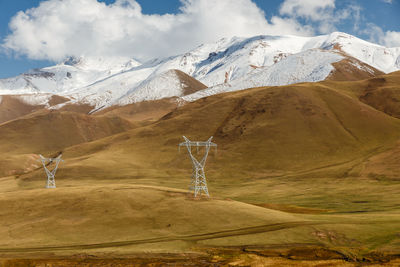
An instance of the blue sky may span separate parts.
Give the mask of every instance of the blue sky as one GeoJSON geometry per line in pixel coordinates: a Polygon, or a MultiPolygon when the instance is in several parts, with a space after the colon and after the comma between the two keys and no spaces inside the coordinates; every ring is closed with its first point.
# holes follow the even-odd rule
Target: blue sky
{"type": "Polygon", "coordinates": [[[42,0],[0,0],[0,78],[15,76],[30,69],[44,67],[60,61],[67,56],[110,56],[133,57],[143,61],[153,57],[168,56],[186,51],[204,42],[211,42],[223,37],[240,36],[247,36],[259,34],[287,34],[310,35],[326,34],[332,31],[340,31],[349,33],[361,38],[388,46],[400,46],[400,0],[252,0],[182,0],[121,0],[117,3],[113,0],[48,0],[46,5],[41,4],[42,0]],[[20,10],[27,13],[19,15],[15,17],[20,10]],[[13,17],[13,27],[8,27],[13,17]],[[29,13],[25,11],[33,8],[29,13]]]}

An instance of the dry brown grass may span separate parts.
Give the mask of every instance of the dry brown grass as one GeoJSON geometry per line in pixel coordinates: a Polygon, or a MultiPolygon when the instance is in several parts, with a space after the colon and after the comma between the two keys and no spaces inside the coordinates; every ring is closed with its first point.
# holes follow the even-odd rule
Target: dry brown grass
{"type": "Polygon", "coordinates": [[[350,57],[344,54],[345,57],[346,58],[338,62],[332,63],[334,70],[327,78],[327,80],[340,81],[353,81],[362,80],[375,77],[379,75],[383,75],[384,73],[367,64],[364,63],[352,57],[350,57]],[[357,65],[363,68],[361,69],[357,67],[357,65]]]}
{"type": "Polygon", "coordinates": [[[185,73],[179,70],[175,70],[175,72],[181,81],[184,86],[184,95],[186,95],[191,94],[203,89],[207,88],[207,86],[185,73]]]}
{"type": "Polygon", "coordinates": [[[6,96],[0,96],[1,97],[0,106],[0,124],[10,120],[12,120],[22,116],[26,115],[43,108],[43,106],[33,106],[25,103],[21,101],[18,97],[10,96],[4,95],[6,96]]]}
{"type": "Polygon", "coordinates": [[[102,115],[111,116],[118,116],[123,118],[132,122],[141,122],[146,124],[149,122],[153,122],[159,119],[168,113],[172,111],[178,107],[178,104],[175,98],[165,99],[150,101],[145,101],[131,104],[123,106],[113,106],[100,111],[95,113],[94,116],[104,116],[102,115]]]}
{"type": "MultiPolygon", "coordinates": [[[[161,111],[153,111],[158,105],[153,103],[117,108],[92,116],[68,112],[40,112],[0,125],[0,169],[3,176],[0,180],[0,232],[2,237],[0,253],[13,257],[25,253],[53,253],[67,257],[80,253],[113,253],[113,257],[138,252],[191,252],[201,253],[202,249],[232,247],[246,250],[250,247],[258,247],[265,251],[284,246],[289,251],[296,247],[315,247],[306,257],[316,256],[324,248],[343,257],[320,264],[349,264],[343,260],[361,260],[373,252],[380,252],[381,257],[371,258],[370,263],[398,254],[400,249],[399,224],[400,185],[395,177],[400,165],[396,160],[400,130],[400,120],[377,109],[370,102],[360,101],[361,95],[378,87],[392,88],[396,94],[399,72],[383,76],[376,80],[349,82],[326,81],[319,83],[305,83],[288,86],[257,88],[205,98],[176,109],[163,102],[161,111]],[[204,140],[213,135],[218,147],[217,154],[211,153],[206,168],[212,199],[195,201],[186,195],[191,166],[185,151],[178,153],[177,144],[182,141],[181,134],[195,140],[204,140]],[[61,164],[56,179],[58,188],[54,190],[43,189],[45,182],[43,171],[35,161],[35,153],[53,154],[62,149],[65,162],[61,164]],[[151,121],[165,113],[158,121],[151,121]]],[[[303,250],[298,249],[291,259],[269,258],[250,252],[228,257],[232,264],[290,264],[294,261],[305,266],[319,265],[318,261],[308,262],[303,250]]]]}

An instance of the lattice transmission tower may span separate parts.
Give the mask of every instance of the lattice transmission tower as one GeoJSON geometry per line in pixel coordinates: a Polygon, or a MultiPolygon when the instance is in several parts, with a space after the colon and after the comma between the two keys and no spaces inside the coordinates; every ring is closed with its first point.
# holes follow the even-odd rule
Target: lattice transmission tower
{"type": "Polygon", "coordinates": [[[47,176],[47,181],[46,188],[56,188],[55,177],[56,172],[58,168],[60,162],[65,160],[61,160],[62,154],[61,154],[55,158],[46,158],[41,155],[40,156],[40,161],[41,161],[47,176]],[[47,167],[47,165],[50,165],[53,161],[56,164],[53,170],[51,172],[47,167]]]}
{"type": "Polygon", "coordinates": [[[186,145],[188,152],[189,156],[192,161],[193,170],[191,184],[189,190],[194,190],[194,197],[196,197],[203,192],[209,197],[209,194],[204,169],[205,164],[209,151],[211,147],[217,147],[217,145],[211,141],[213,137],[212,136],[206,141],[190,141],[187,137],[183,136],[185,142],[180,143],[179,148],[186,145]],[[198,147],[205,147],[204,155],[201,161],[199,161],[193,156],[191,147],[196,147],[198,152],[198,147]]]}

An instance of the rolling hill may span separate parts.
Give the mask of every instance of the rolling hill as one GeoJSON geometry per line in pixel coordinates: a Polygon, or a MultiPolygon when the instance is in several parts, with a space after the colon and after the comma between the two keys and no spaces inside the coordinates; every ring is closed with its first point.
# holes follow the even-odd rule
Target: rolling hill
{"type": "MultiPolygon", "coordinates": [[[[400,251],[399,226],[400,185],[397,174],[400,168],[396,155],[399,149],[400,127],[397,96],[399,91],[400,71],[355,81],[328,80],[279,86],[265,86],[203,97],[192,102],[177,102],[172,98],[111,107],[89,115],[70,111],[41,109],[25,115],[20,114],[12,120],[0,124],[0,183],[0,234],[0,254],[5,258],[63,258],[77,259],[81,257],[122,258],[146,252],[147,257],[186,257],[186,261],[226,264],[236,262],[243,264],[272,261],[290,264],[312,259],[333,266],[360,262],[397,264],[400,251]],[[187,192],[192,168],[185,151],[178,152],[178,143],[182,142],[182,134],[193,140],[205,140],[213,135],[219,151],[210,153],[206,171],[211,199],[202,198],[195,200],[187,192]],[[57,190],[44,189],[45,177],[36,155],[52,156],[63,152],[63,160],[56,176],[57,190]]],[[[204,86],[188,77],[189,86],[199,93],[204,86]]],[[[176,70],[173,75],[187,77],[176,70]]]]}

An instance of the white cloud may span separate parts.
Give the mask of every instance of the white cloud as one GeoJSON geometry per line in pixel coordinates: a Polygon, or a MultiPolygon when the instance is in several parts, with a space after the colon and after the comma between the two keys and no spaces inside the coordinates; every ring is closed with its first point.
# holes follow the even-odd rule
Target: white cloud
{"type": "Polygon", "coordinates": [[[400,47],[400,32],[392,31],[384,31],[378,26],[372,23],[368,23],[366,29],[362,31],[362,33],[368,35],[370,41],[381,44],[382,45],[388,47],[400,47]]]}
{"type": "Polygon", "coordinates": [[[309,22],[315,23],[319,33],[329,33],[337,30],[336,25],[345,20],[352,19],[354,24],[355,30],[359,25],[361,7],[354,4],[350,4],[341,9],[337,9],[335,5],[335,0],[285,0],[280,7],[279,11],[281,15],[296,19],[302,18],[309,22]]]}
{"type": "Polygon", "coordinates": [[[182,5],[178,14],[148,15],[142,13],[140,5],[134,0],[118,0],[114,3],[109,5],[92,0],[49,0],[41,2],[39,6],[16,14],[12,19],[9,25],[11,32],[3,41],[2,48],[18,55],[25,55],[32,59],[44,59],[58,61],[70,55],[79,56],[119,56],[134,57],[143,60],[159,56],[165,56],[184,52],[204,42],[212,42],[222,37],[239,36],[251,36],[259,34],[288,34],[309,35],[314,33],[310,26],[303,26],[294,18],[273,17],[269,23],[266,19],[264,12],[260,9],[250,0],[181,0],[182,5]]]}
{"type": "Polygon", "coordinates": [[[301,17],[309,19],[316,21],[324,20],[326,19],[322,16],[328,12],[330,13],[335,7],[335,0],[285,0],[280,8],[280,14],[287,15],[295,17],[301,17]]]}
{"type": "Polygon", "coordinates": [[[280,7],[278,16],[273,16],[268,22],[263,11],[251,0],[181,0],[180,10],[177,14],[153,15],[143,14],[140,5],[134,0],[117,0],[110,5],[94,0],[48,0],[40,3],[38,7],[17,13],[10,22],[10,33],[2,42],[0,49],[18,55],[24,55],[32,59],[41,59],[59,61],[68,56],[104,56],[133,57],[143,60],[183,53],[202,43],[215,41],[222,37],[241,36],[252,36],[260,34],[280,35],[284,34],[311,35],[318,33],[329,33],[337,30],[337,26],[344,22],[352,22],[354,32],[367,34],[371,40],[387,46],[399,46],[399,32],[384,32],[374,24],[367,26],[368,32],[359,29],[361,7],[351,3],[339,9],[335,5],[335,0],[285,0],[280,7]]]}
{"type": "Polygon", "coordinates": [[[381,0],[386,3],[391,4],[393,3],[393,0],[381,0]]]}
{"type": "Polygon", "coordinates": [[[388,47],[400,47],[400,32],[390,31],[386,31],[384,36],[383,39],[383,44],[388,47]]]}

